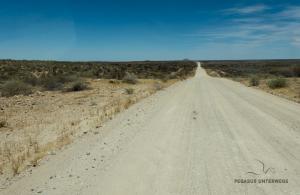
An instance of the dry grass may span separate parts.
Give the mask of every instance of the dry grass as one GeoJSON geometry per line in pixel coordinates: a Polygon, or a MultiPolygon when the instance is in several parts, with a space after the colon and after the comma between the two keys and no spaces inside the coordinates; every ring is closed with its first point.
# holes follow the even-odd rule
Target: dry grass
{"type": "Polygon", "coordinates": [[[81,91],[74,93],[48,92],[42,92],[28,96],[15,96],[10,98],[0,97],[0,107],[5,108],[0,114],[6,117],[5,123],[9,123],[10,131],[0,131],[0,184],[6,182],[6,178],[19,174],[25,168],[29,165],[34,166],[38,166],[40,160],[51,151],[59,150],[71,142],[79,136],[84,134],[83,130],[92,130],[101,124],[110,119],[116,114],[128,108],[139,100],[152,94],[156,91],[172,84],[178,80],[170,80],[164,83],[159,82],[152,80],[141,80],[135,85],[123,83],[112,83],[107,80],[88,80],[92,90],[81,91]],[[124,89],[133,88],[134,93],[129,96],[124,93],[124,89]]]}
{"type": "Polygon", "coordinates": [[[20,169],[23,164],[23,163],[25,160],[25,156],[24,154],[19,156],[18,156],[14,158],[12,158],[11,163],[11,167],[13,172],[13,176],[14,175],[20,174],[19,173],[21,170],[20,169]]]}

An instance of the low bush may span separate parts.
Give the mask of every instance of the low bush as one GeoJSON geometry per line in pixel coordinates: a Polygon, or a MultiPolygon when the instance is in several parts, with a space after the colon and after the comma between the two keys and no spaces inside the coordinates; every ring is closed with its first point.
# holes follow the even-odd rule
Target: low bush
{"type": "Polygon", "coordinates": [[[53,91],[55,90],[59,90],[63,88],[64,82],[61,81],[58,77],[50,76],[47,76],[40,78],[41,85],[47,90],[53,91]]]}
{"type": "Polygon", "coordinates": [[[268,87],[272,89],[281,88],[285,87],[287,86],[287,82],[285,78],[274,78],[276,79],[272,79],[268,81],[267,82],[268,87]]]}
{"type": "Polygon", "coordinates": [[[252,86],[258,86],[260,84],[260,80],[259,77],[255,76],[251,76],[249,81],[249,85],[252,86]]]}
{"type": "Polygon", "coordinates": [[[154,89],[157,91],[164,89],[163,88],[162,84],[158,82],[155,82],[153,85],[154,89]]]}
{"type": "Polygon", "coordinates": [[[7,97],[17,95],[28,95],[32,93],[32,86],[21,81],[17,80],[12,80],[4,83],[1,87],[1,95],[7,97]]]}
{"type": "Polygon", "coordinates": [[[294,66],[293,69],[293,73],[294,75],[292,76],[299,77],[300,77],[300,65],[296,66],[294,66]]]}
{"type": "Polygon", "coordinates": [[[122,80],[123,80],[123,82],[131,84],[137,84],[138,81],[136,75],[135,74],[126,72],[125,75],[122,80]]]}
{"type": "Polygon", "coordinates": [[[49,74],[51,75],[42,75],[39,79],[39,84],[47,90],[53,91],[54,90],[59,90],[63,89],[63,88],[66,83],[70,83],[72,82],[74,83],[81,79],[75,74],[68,74],[70,75],[63,74],[57,75],[53,75],[49,74]]]}
{"type": "Polygon", "coordinates": [[[24,76],[22,80],[26,83],[31,85],[34,86],[38,85],[39,83],[39,78],[32,74],[27,74],[29,75],[24,76]]]}
{"type": "Polygon", "coordinates": [[[0,128],[6,127],[7,125],[7,121],[4,119],[0,119],[0,128]]]}
{"type": "Polygon", "coordinates": [[[130,95],[134,93],[134,89],[130,88],[126,88],[125,90],[126,94],[129,94],[130,95]]]}
{"type": "Polygon", "coordinates": [[[60,83],[64,83],[75,82],[79,80],[80,78],[75,74],[72,74],[68,75],[60,75],[56,76],[56,78],[60,83]]]}
{"type": "Polygon", "coordinates": [[[70,86],[67,90],[68,92],[72,92],[73,90],[73,92],[80,91],[88,89],[88,85],[84,82],[80,80],[78,81],[77,81],[71,84],[71,88],[70,86]]]}

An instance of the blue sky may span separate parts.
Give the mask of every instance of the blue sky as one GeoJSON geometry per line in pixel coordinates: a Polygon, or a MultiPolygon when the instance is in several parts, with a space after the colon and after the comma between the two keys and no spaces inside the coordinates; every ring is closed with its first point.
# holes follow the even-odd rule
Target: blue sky
{"type": "Polygon", "coordinates": [[[38,0],[17,1],[13,0],[8,1],[0,0],[0,58],[26,59],[65,60],[108,60],[112,61],[125,60],[161,60],[189,58],[194,59],[261,59],[284,58],[300,58],[300,0],[267,0],[263,1],[255,0],[218,0],[202,1],[187,0],[183,1],[169,0],[110,0],[102,1],[50,0],[46,1],[38,0]]]}

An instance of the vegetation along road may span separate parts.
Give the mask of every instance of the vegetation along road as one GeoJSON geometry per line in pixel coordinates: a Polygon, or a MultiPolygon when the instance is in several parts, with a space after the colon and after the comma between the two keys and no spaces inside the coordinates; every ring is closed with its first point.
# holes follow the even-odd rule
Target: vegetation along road
{"type": "Polygon", "coordinates": [[[178,83],[145,99],[119,114],[101,128],[101,133],[95,135],[91,134],[74,142],[61,152],[54,155],[50,155],[37,167],[27,172],[5,190],[0,191],[0,194],[101,194],[107,195],[120,194],[159,194],[163,195],[172,194],[300,194],[300,105],[282,98],[252,88],[248,88],[239,83],[221,78],[213,78],[207,75],[199,64],[195,77],[178,83]]]}

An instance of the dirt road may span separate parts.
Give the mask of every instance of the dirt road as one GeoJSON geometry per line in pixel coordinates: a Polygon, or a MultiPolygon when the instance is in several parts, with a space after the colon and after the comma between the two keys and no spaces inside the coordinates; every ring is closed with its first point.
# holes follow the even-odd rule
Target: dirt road
{"type": "Polygon", "coordinates": [[[255,89],[248,88],[230,80],[209,77],[202,68],[198,68],[196,76],[191,79],[178,83],[148,98],[133,106],[110,121],[104,126],[89,133],[62,151],[54,155],[50,155],[36,168],[29,170],[19,179],[6,189],[1,191],[0,194],[97,194],[110,195],[119,194],[131,195],[135,194],[139,195],[193,194],[300,194],[300,105],[255,89]],[[239,179],[256,179],[256,183],[241,184],[239,179]],[[275,180],[267,180],[273,183],[261,183],[262,179],[281,179],[281,183],[274,184],[275,180]]]}

